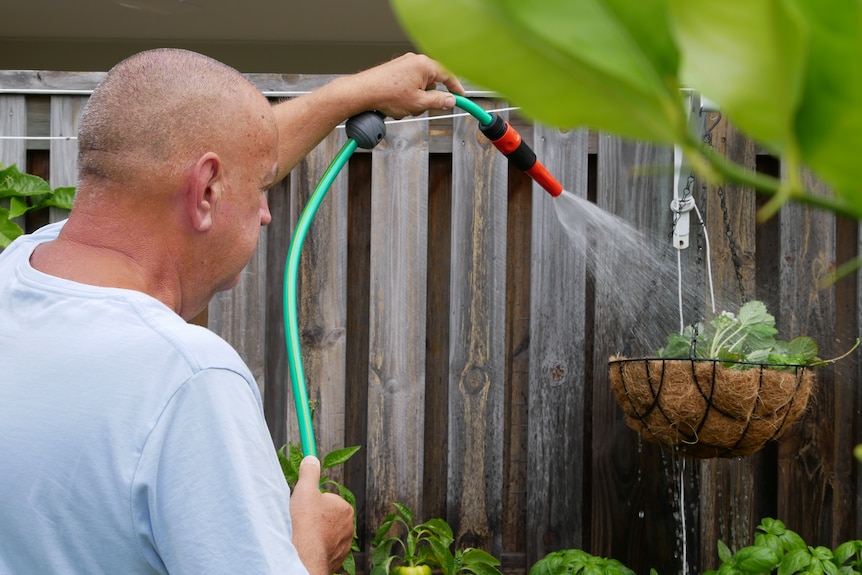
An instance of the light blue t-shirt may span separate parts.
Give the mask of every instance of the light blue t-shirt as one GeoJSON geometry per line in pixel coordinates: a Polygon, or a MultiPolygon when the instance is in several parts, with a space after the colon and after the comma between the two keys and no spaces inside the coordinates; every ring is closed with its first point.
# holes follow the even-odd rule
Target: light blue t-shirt
{"type": "Polygon", "coordinates": [[[37,244],[57,237],[61,223],[18,239],[0,255],[0,574],[112,574],[175,573],[208,574],[306,573],[291,542],[289,495],[262,412],[257,386],[247,366],[226,342],[203,327],[190,325],[156,299],[136,291],[89,286],[43,274],[29,266],[29,257],[37,244]]]}

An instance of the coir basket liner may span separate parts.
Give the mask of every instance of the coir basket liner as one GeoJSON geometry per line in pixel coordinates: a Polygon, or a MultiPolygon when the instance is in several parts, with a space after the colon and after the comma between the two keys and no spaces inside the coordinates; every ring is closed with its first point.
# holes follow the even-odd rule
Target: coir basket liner
{"type": "Polygon", "coordinates": [[[771,439],[778,439],[805,411],[813,384],[813,370],[804,366],[782,366],[781,370],[758,364],[746,364],[750,369],[731,369],[724,365],[732,363],[709,359],[630,359],[623,357],[612,357],[609,362],[611,386],[625,414],[627,424],[649,441],[677,448],[686,455],[702,458],[744,456],[759,450],[771,439]]]}

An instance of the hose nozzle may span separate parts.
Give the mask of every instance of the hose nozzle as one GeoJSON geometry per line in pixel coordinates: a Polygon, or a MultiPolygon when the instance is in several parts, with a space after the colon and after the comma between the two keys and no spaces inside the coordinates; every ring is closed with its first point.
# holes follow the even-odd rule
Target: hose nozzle
{"type": "Polygon", "coordinates": [[[562,193],[563,187],[537,159],[536,155],[533,151],[522,139],[518,132],[498,114],[490,113],[492,121],[486,125],[480,124],[479,128],[482,132],[493,144],[502,153],[518,168],[525,172],[552,196],[557,197],[562,193]]]}

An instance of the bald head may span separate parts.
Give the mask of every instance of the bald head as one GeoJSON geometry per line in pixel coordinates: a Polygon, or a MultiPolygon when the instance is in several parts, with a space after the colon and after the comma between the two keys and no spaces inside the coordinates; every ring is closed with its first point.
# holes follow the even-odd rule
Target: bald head
{"type": "Polygon", "coordinates": [[[117,64],[98,86],[90,98],[81,119],[78,143],[78,166],[81,182],[101,181],[128,184],[144,176],[169,176],[177,174],[194,162],[198,154],[228,144],[237,121],[242,121],[250,106],[266,104],[264,96],[235,69],[208,57],[189,51],[174,49],[160,49],[139,53],[117,64]]]}

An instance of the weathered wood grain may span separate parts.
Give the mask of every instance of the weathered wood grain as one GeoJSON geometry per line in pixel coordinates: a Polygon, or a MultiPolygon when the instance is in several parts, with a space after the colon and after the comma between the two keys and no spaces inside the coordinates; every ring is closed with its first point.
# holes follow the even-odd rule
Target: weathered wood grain
{"type": "Polygon", "coordinates": [[[533,191],[531,178],[523,172],[510,165],[508,171],[506,303],[506,390],[505,394],[502,513],[502,542],[504,567],[522,572],[528,567],[526,549],[529,511],[527,482],[532,475],[529,464],[529,422],[531,291],[531,248],[533,191]]]}
{"type": "Polygon", "coordinates": [[[6,139],[11,138],[27,136],[27,103],[25,97],[20,95],[0,95],[0,136],[4,136],[0,141],[0,164],[7,166],[15,164],[22,171],[26,171],[26,139],[6,139]]]}
{"type": "MultiPolygon", "coordinates": [[[[647,572],[652,567],[663,573],[681,573],[679,521],[673,517],[679,506],[678,481],[674,466],[656,446],[643,442],[624,423],[621,410],[612,394],[608,380],[607,363],[610,356],[619,353],[638,358],[650,350],[639,349],[640,343],[632,334],[645,326],[655,329],[666,323],[665,334],[674,331],[675,318],[661,316],[657,298],[676,298],[673,286],[639,286],[631,283],[630,265],[639,263],[621,261],[629,254],[619,253],[613,261],[606,257],[595,268],[595,334],[594,353],[595,371],[592,422],[592,552],[617,558],[637,572],[647,572]]],[[[670,203],[672,192],[670,173],[671,158],[669,149],[599,135],[597,203],[604,210],[617,215],[638,230],[668,233],[671,225],[670,203]]],[[[624,224],[606,233],[631,234],[624,224]]]]}
{"type": "Polygon", "coordinates": [[[447,489],[449,442],[449,388],[451,256],[452,232],[451,224],[452,198],[452,159],[450,154],[431,154],[429,161],[428,240],[429,249],[427,255],[428,279],[426,310],[426,347],[425,414],[436,414],[425,418],[425,428],[423,494],[422,518],[447,517],[447,489]]]}
{"type": "MultiPolygon", "coordinates": [[[[843,412],[835,404],[856,386],[836,383],[834,365],[816,369],[817,384],[806,413],[795,426],[786,432],[780,442],[778,460],[778,515],[811,545],[831,545],[835,508],[847,499],[848,485],[839,483],[838,458],[850,458],[850,446],[843,440],[836,414],[843,412]]],[[[780,239],[782,263],[780,279],[780,312],[776,327],[785,340],[800,335],[808,335],[819,343],[821,357],[834,357],[846,351],[837,346],[835,287],[822,287],[822,282],[835,268],[836,218],[830,213],[794,204],[785,206],[779,214],[781,230],[780,239]]],[[[806,172],[801,175],[803,185],[817,193],[830,193],[827,188],[806,172]]],[[[787,177],[784,167],[782,177],[787,177]]]]}
{"type": "MultiPolygon", "coordinates": [[[[531,564],[551,551],[584,547],[582,538],[584,477],[591,469],[583,464],[589,447],[584,445],[586,374],[586,255],[568,235],[557,210],[558,203],[571,201],[566,197],[553,198],[538,186],[534,186],[531,249],[530,373],[528,469],[527,562],[531,564]]],[[[534,149],[543,163],[560,181],[567,193],[583,199],[587,197],[588,171],[588,133],[580,130],[563,132],[536,127],[534,149]]],[[[576,227],[578,222],[565,222],[576,227]]]]}
{"type": "Polygon", "coordinates": [[[414,122],[390,126],[385,140],[373,150],[371,225],[368,401],[367,476],[367,522],[376,527],[391,510],[391,502],[403,503],[415,511],[422,508],[423,447],[424,443],[425,332],[426,284],[428,164],[427,149],[427,123],[414,122]]]}
{"type": "Polygon", "coordinates": [[[265,308],[266,320],[264,329],[265,371],[265,385],[263,396],[264,412],[275,447],[279,448],[288,441],[288,429],[294,430],[295,439],[296,420],[291,395],[291,389],[286,347],[283,300],[284,274],[291,234],[295,224],[290,178],[286,178],[267,192],[272,221],[266,229],[266,241],[267,245],[265,275],[265,308]]]}
{"type": "Polygon", "coordinates": [[[448,516],[460,545],[481,548],[499,553],[501,548],[501,508],[503,433],[505,289],[507,180],[506,160],[479,131],[475,119],[455,118],[453,134],[453,161],[452,242],[449,343],[450,354],[449,401],[448,516]]]}
{"type": "MultiPolygon", "coordinates": [[[[755,298],[756,254],[756,218],[757,204],[753,189],[726,183],[710,184],[698,180],[711,250],[711,266],[718,314],[723,310],[735,311],[745,302],[755,298]]],[[[717,543],[719,539],[735,550],[753,542],[754,531],[770,495],[758,490],[758,470],[770,454],[758,453],[742,459],[715,459],[702,461],[700,465],[699,491],[701,536],[698,550],[706,565],[718,567],[717,543]]],[[[712,112],[705,119],[708,140],[715,150],[751,170],[756,169],[756,147],[727,121],[712,112]]],[[[713,317],[712,309],[707,305],[702,307],[704,318],[713,317]]],[[[700,272],[707,281],[705,260],[700,272]]],[[[708,288],[708,283],[704,282],[704,293],[708,288]]]]}
{"type": "Polygon", "coordinates": [[[265,359],[266,283],[267,237],[265,228],[261,228],[258,245],[251,260],[242,271],[239,283],[231,290],[218,293],[210,302],[208,309],[208,327],[233,346],[251,370],[261,392],[265,393],[265,359]]]}
{"type": "MultiPolygon", "coordinates": [[[[50,183],[53,188],[64,186],[77,186],[77,133],[80,117],[87,100],[87,96],[53,96],[51,100],[50,115],[50,136],[55,139],[50,140],[50,183]]],[[[58,221],[68,216],[68,211],[51,207],[50,212],[50,222],[58,221]]]]}

